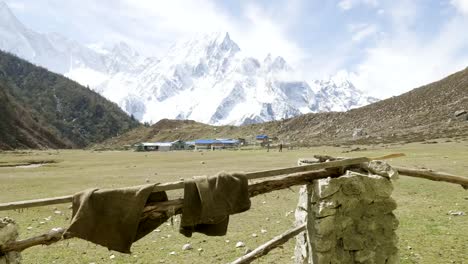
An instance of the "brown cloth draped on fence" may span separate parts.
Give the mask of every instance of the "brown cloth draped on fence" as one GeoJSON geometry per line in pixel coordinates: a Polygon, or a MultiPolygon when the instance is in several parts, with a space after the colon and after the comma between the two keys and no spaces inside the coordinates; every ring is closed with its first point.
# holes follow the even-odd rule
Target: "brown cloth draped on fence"
{"type": "Polygon", "coordinates": [[[249,198],[248,185],[248,181],[244,174],[238,173],[226,174],[228,173],[221,173],[216,176],[209,177],[205,176],[199,176],[184,181],[184,199],[180,229],[179,232],[187,237],[191,237],[193,232],[199,232],[211,236],[222,236],[226,234],[229,220],[229,215],[243,212],[249,210],[251,203],[249,198]]]}
{"type": "Polygon", "coordinates": [[[130,248],[133,242],[138,240],[166,221],[168,219],[147,219],[140,222],[140,217],[146,203],[167,201],[168,199],[165,192],[160,192],[152,193],[155,184],[141,186],[121,189],[106,190],[92,189],[75,194],[72,201],[73,209],[72,223],[66,231],[65,236],[77,237],[106,247],[110,250],[113,250],[124,253],[130,253],[130,248]]]}

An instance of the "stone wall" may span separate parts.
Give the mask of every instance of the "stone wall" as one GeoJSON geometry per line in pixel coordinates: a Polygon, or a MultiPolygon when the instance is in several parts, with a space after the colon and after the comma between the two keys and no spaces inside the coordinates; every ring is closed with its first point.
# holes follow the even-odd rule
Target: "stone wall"
{"type": "MultiPolygon", "coordinates": [[[[18,227],[17,225],[12,219],[8,218],[3,218],[1,219],[0,220],[0,246],[6,244],[4,243],[15,241],[18,237],[18,227]]],[[[21,261],[21,257],[20,253],[16,252],[9,252],[3,255],[0,252],[0,264],[19,264],[21,261]]]]}
{"type": "Polygon", "coordinates": [[[364,165],[362,169],[349,170],[342,176],[338,178],[329,178],[314,181],[311,185],[305,186],[301,189],[299,203],[296,212],[296,220],[298,224],[307,222],[307,231],[297,236],[296,241],[295,263],[327,264],[332,263],[399,263],[397,246],[398,240],[395,231],[398,225],[398,221],[393,213],[396,208],[396,203],[391,197],[393,186],[389,178],[396,177],[397,173],[388,164],[381,162],[372,162],[364,165]]]}

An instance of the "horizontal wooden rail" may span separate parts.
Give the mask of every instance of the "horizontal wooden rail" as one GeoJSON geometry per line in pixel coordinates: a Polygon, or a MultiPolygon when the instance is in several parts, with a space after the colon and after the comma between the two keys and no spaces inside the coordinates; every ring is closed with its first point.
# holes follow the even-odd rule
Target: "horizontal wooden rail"
{"type": "MultiPolygon", "coordinates": [[[[362,157],[331,161],[303,166],[299,166],[286,168],[262,171],[256,172],[246,173],[246,176],[249,180],[289,174],[331,168],[358,164],[372,160],[381,159],[385,159],[403,156],[403,154],[392,154],[390,155],[381,157],[373,158],[362,157]]],[[[42,206],[59,204],[72,202],[73,195],[49,198],[5,203],[0,203],[0,211],[42,206]]],[[[164,183],[156,186],[155,185],[154,192],[183,189],[183,181],[178,181],[176,182],[164,183]]]]}
{"type": "Polygon", "coordinates": [[[395,169],[402,175],[420,178],[422,178],[434,181],[442,181],[461,185],[464,189],[468,189],[468,177],[458,176],[441,172],[436,172],[431,170],[417,169],[412,169],[401,167],[392,167],[395,169]]]}
{"type": "Polygon", "coordinates": [[[305,230],[306,230],[306,224],[301,224],[303,225],[298,226],[283,233],[275,237],[271,240],[263,244],[255,249],[249,253],[235,260],[230,264],[245,264],[250,263],[256,259],[265,255],[269,253],[273,249],[285,243],[290,239],[296,236],[305,230]]]}
{"type": "MultiPolygon", "coordinates": [[[[269,192],[286,188],[297,185],[303,185],[312,182],[313,180],[330,177],[338,177],[342,174],[338,171],[331,171],[319,170],[321,171],[306,172],[289,175],[272,179],[268,179],[248,185],[249,196],[252,197],[269,192]]],[[[21,251],[30,247],[38,245],[48,245],[59,241],[63,239],[68,239],[72,237],[63,237],[65,229],[61,228],[57,228],[45,234],[30,238],[16,241],[8,243],[0,247],[0,254],[11,251],[21,251]]],[[[182,213],[183,199],[177,199],[164,202],[151,203],[146,205],[141,216],[141,221],[150,218],[171,217],[171,216],[182,213]]]]}

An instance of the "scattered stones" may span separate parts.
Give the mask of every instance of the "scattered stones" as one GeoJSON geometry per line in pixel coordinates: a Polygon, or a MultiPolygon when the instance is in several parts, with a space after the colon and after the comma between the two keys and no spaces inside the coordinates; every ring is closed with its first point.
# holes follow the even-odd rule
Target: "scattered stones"
{"type": "Polygon", "coordinates": [[[52,218],[52,216],[49,216],[43,219],[46,221],[50,221],[52,218]]]}
{"type": "Polygon", "coordinates": [[[198,248],[197,250],[198,252],[202,252],[203,250],[203,248],[198,248]]]}
{"type": "Polygon", "coordinates": [[[54,214],[59,215],[63,214],[62,213],[60,210],[56,210],[55,209],[54,214]]]}
{"type": "Polygon", "coordinates": [[[229,240],[225,240],[226,243],[229,243],[231,241],[229,240]]]}
{"type": "Polygon", "coordinates": [[[187,243],[188,244],[184,244],[182,248],[182,250],[192,250],[193,248],[191,244],[187,243]]]}
{"type": "Polygon", "coordinates": [[[262,201],[262,204],[266,204],[266,201],[262,201]]]}
{"type": "Polygon", "coordinates": [[[358,128],[354,129],[352,136],[354,140],[355,139],[366,136],[368,134],[362,129],[364,128],[358,128]]]}
{"type": "Polygon", "coordinates": [[[237,242],[235,246],[236,248],[240,248],[245,247],[245,243],[240,241],[238,242],[237,242]]]}
{"type": "Polygon", "coordinates": [[[261,229],[261,233],[264,234],[262,233],[267,233],[267,230],[265,229],[261,229]]]}
{"type": "Polygon", "coordinates": [[[342,151],[342,153],[356,152],[361,151],[366,151],[367,149],[368,148],[363,148],[358,147],[348,150],[342,151]]]}
{"type": "Polygon", "coordinates": [[[161,232],[161,230],[159,229],[155,229],[154,232],[161,232]]]}
{"type": "Polygon", "coordinates": [[[110,260],[115,259],[115,255],[112,254],[112,256],[111,254],[109,258],[112,259],[110,260]]]}
{"type": "Polygon", "coordinates": [[[462,216],[466,215],[466,213],[462,211],[451,211],[453,210],[450,211],[446,214],[453,216],[462,216]]]}
{"type": "Polygon", "coordinates": [[[46,223],[44,221],[40,221],[39,224],[41,224],[41,225],[46,223]]]}
{"type": "Polygon", "coordinates": [[[32,230],[34,228],[30,226],[29,227],[28,225],[27,230],[32,230]]]}
{"type": "Polygon", "coordinates": [[[146,183],[150,183],[150,179],[147,178],[145,181],[146,183]]]}
{"type": "Polygon", "coordinates": [[[258,236],[255,232],[254,234],[253,232],[252,237],[257,237],[258,236]]]}
{"type": "Polygon", "coordinates": [[[206,164],[206,162],[204,161],[199,162],[202,164],[206,164]]]}
{"type": "Polygon", "coordinates": [[[173,251],[168,254],[172,255],[176,255],[176,253],[177,252],[173,251]]]}

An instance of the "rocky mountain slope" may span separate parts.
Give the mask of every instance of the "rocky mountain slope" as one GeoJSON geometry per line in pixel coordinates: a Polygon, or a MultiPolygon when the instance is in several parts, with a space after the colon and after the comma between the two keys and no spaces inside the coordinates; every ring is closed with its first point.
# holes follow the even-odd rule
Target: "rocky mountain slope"
{"type": "Polygon", "coordinates": [[[346,79],[334,78],[309,82],[297,77],[297,72],[280,56],[268,56],[264,58],[257,58],[246,56],[238,45],[230,37],[228,33],[201,34],[175,44],[168,52],[159,58],[143,57],[123,42],[108,50],[91,48],[57,34],[42,34],[30,30],[17,19],[4,3],[0,2],[0,49],[13,53],[27,60],[64,75],[98,92],[141,121],[152,123],[164,118],[181,119],[191,119],[201,122],[218,125],[228,124],[237,125],[263,122],[288,118],[311,112],[344,111],[377,101],[367,96],[346,79]]]}
{"type": "Polygon", "coordinates": [[[308,145],[370,143],[405,142],[429,140],[435,138],[468,137],[468,68],[436,82],[415,89],[404,94],[374,103],[367,106],[345,112],[316,113],[302,115],[294,118],[239,127],[229,126],[211,126],[191,121],[163,120],[150,127],[144,127],[133,130],[121,136],[105,142],[103,146],[116,147],[143,141],[157,141],[183,139],[188,140],[209,137],[218,138],[235,137],[243,137],[249,139],[260,133],[265,133],[273,137],[277,137],[278,141],[295,145],[308,145]]]}
{"type": "Polygon", "coordinates": [[[15,56],[0,51],[0,149],[31,148],[59,148],[82,147],[105,140],[110,137],[118,135],[139,125],[137,121],[131,118],[116,105],[108,101],[98,94],[62,76],[33,65],[15,56]]]}

